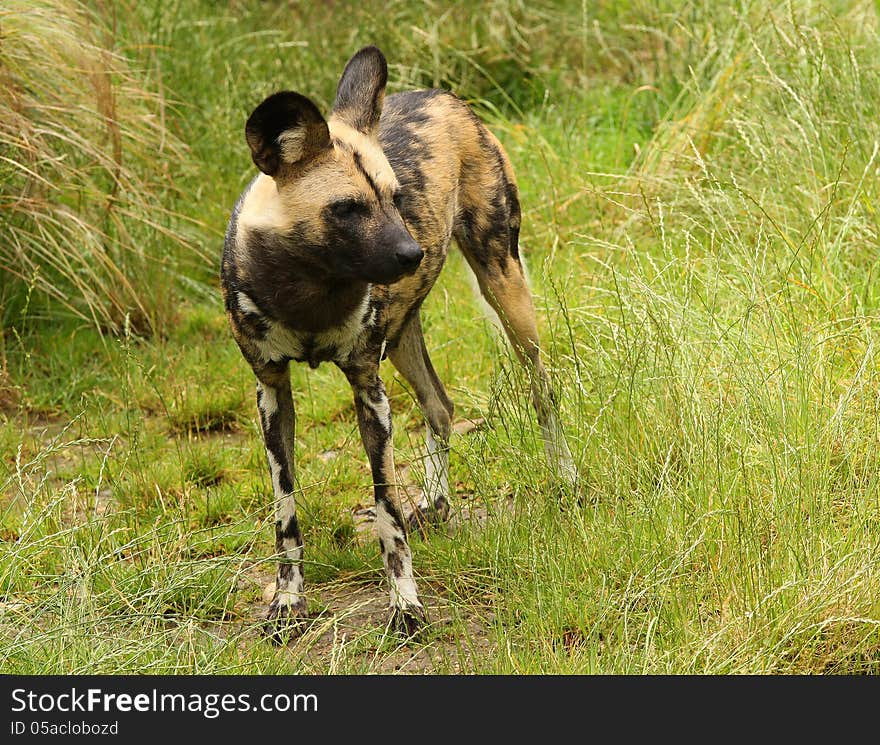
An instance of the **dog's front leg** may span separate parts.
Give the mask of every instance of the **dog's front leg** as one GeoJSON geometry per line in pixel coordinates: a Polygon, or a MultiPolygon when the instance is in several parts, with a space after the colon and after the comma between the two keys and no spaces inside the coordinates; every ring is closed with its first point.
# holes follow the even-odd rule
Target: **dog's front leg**
{"type": "Polygon", "coordinates": [[[377,368],[373,367],[368,369],[344,370],[353,389],[360,433],[372,470],[376,508],[376,527],[384,564],[390,585],[392,624],[398,631],[407,635],[414,633],[423,622],[425,617],[412,573],[411,553],[397,491],[394,464],[390,405],[377,368]]]}
{"type": "Polygon", "coordinates": [[[269,607],[266,631],[275,642],[282,642],[286,632],[295,632],[306,615],[306,602],[303,592],[303,541],[295,511],[293,446],[295,425],[295,414],[289,379],[289,371],[285,364],[283,370],[262,372],[257,379],[257,400],[274,495],[275,537],[276,552],[279,558],[274,596],[269,607]]]}

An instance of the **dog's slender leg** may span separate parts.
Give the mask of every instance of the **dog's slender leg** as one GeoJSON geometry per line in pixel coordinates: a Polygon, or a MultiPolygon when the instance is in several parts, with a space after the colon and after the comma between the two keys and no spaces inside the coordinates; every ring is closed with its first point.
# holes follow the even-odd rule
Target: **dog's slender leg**
{"type": "Polygon", "coordinates": [[[558,417],[558,410],[549,376],[541,361],[537,328],[532,298],[519,256],[519,236],[521,224],[521,210],[513,169],[500,143],[487,129],[483,128],[481,138],[488,167],[470,169],[461,182],[459,214],[452,233],[475,274],[482,294],[498,315],[519,359],[528,370],[533,402],[541,429],[547,459],[563,481],[573,484],[577,483],[577,472],[558,417]]]}
{"type": "Polygon", "coordinates": [[[408,635],[414,633],[424,620],[424,612],[413,577],[411,553],[398,495],[394,464],[390,405],[377,366],[370,369],[343,369],[353,388],[359,429],[372,471],[376,509],[376,527],[384,564],[390,585],[391,623],[400,631],[408,635]]]}
{"type": "Polygon", "coordinates": [[[403,329],[396,347],[389,352],[389,357],[396,368],[413,388],[426,420],[426,442],[425,483],[421,500],[409,519],[409,529],[423,531],[426,524],[445,522],[449,512],[449,438],[454,407],[432,365],[424,341],[419,315],[415,314],[403,329]]]}
{"type": "Polygon", "coordinates": [[[489,273],[478,278],[483,294],[498,315],[519,359],[529,371],[533,405],[541,428],[546,456],[551,464],[555,464],[562,479],[571,484],[577,482],[577,473],[571,453],[558,418],[558,407],[550,378],[541,360],[536,320],[531,296],[520,263],[508,258],[508,272],[489,273]]]}
{"type": "Polygon", "coordinates": [[[296,514],[294,495],[294,469],[293,450],[295,415],[289,380],[289,371],[285,365],[282,371],[262,371],[257,383],[257,400],[273,488],[275,521],[276,551],[279,557],[275,592],[268,611],[267,631],[276,642],[282,641],[285,630],[297,631],[298,622],[306,615],[306,602],[303,592],[303,574],[302,570],[303,542],[296,514]]]}
{"type": "Polygon", "coordinates": [[[558,418],[558,408],[550,378],[541,360],[537,327],[531,294],[528,288],[520,261],[508,254],[504,253],[497,257],[501,267],[486,267],[473,260],[471,255],[465,250],[465,255],[476,275],[482,294],[498,315],[505,331],[519,359],[529,372],[532,400],[541,429],[545,452],[549,462],[556,467],[559,477],[569,484],[576,484],[578,476],[571,453],[558,418]]]}

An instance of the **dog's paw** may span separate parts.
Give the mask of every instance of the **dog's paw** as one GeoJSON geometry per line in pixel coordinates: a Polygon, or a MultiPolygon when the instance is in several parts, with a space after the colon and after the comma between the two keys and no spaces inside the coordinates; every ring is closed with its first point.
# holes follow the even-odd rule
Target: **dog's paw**
{"type": "Polygon", "coordinates": [[[410,605],[404,608],[396,607],[392,608],[389,625],[392,630],[401,637],[405,639],[414,638],[425,625],[426,621],[426,615],[423,607],[418,605],[410,605]]]}
{"type": "Polygon", "coordinates": [[[307,625],[308,618],[306,610],[306,603],[303,599],[292,605],[278,603],[277,599],[273,600],[269,607],[267,618],[263,626],[264,635],[273,643],[280,646],[285,644],[302,634],[307,625]]]}
{"type": "Polygon", "coordinates": [[[441,497],[431,506],[418,506],[409,517],[407,521],[408,529],[410,533],[417,533],[424,538],[429,527],[436,527],[444,524],[448,519],[450,510],[448,501],[445,497],[441,497]]]}

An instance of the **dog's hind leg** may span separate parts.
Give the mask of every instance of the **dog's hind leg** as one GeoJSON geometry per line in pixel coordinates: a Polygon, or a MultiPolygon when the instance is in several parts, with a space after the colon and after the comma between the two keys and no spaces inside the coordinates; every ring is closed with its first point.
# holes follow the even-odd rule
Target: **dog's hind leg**
{"type": "Polygon", "coordinates": [[[389,357],[396,368],[413,388],[426,421],[426,441],[425,482],[421,500],[409,519],[409,529],[422,531],[429,522],[436,524],[445,521],[449,512],[449,470],[448,445],[454,407],[434,369],[425,345],[419,314],[415,312],[404,328],[395,347],[389,351],[389,357]]]}
{"type": "Polygon", "coordinates": [[[294,495],[294,468],[293,451],[295,416],[287,365],[273,365],[257,372],[257,400],[274,495],[275,531],[276,551],[279,557],[274,595],[269,607],[266,631],[275,642],[282,642],[286,632],[297,632],[299,624],[306,614],[306,601],[303,591],[303,542],[296,514],[294,495]]]}
{"type": "Polygon", "coordinates": [[[562,480],[570,484],[577,483],[577,472],[558,417],[558,406],[549,376],[541,360],[537,327],[532,300],[520,262],[512,257],[506,257],[502,268],[487,268],[475,266],[468,255],[469,262],[476,273],[482,294],[498,315],[504,329],[519,359],[529,372],[532,403],[536,411],[547,458],[562,480]]]}
{"type": "Polygon", "coordinates": [[[577,472],[558,417],[558,408],[549,376],[541,360],[537,327],[532,299],[519,256],[518,243],[520,224],[520,206],[511,167],[499,144],[487,131],[484,146],[489,148],[497,167],[472,174],[462,190],[460,214],[454,230],[455,239],[476,276],[482,294],[497,314],[518,357],[529,372],[533,404],[536,411],[548,460],[563,481],[573,484],[577,482],[577,472]]]}
{"type": "Polygon", "coordinates": [[[393,453],[392,428],[390,406],[383,383],[378,374],[378,352],[375,367],[342,367],[353,389],[359,428],[364,447],[369,459],[373,478],[376,509],[376,528],[387,576],[390,584],[391,624],[399,631],[407,635],[414,633],[425,619],[424,609],[419,599],[413,574],[411,552],[397,490],[393,453]]]}

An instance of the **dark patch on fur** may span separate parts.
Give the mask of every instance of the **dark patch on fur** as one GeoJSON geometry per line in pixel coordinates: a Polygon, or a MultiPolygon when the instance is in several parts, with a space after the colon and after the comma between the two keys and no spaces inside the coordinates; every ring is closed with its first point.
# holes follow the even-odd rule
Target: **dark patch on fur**
{"type": "MultiPolygon", "coordinates": [[[[282,322],[291,329],[315,333],[327,330],[336,324],[340,315],[353,311],[362,300],[366,289],[366,283],[351,276],[352,271],[346,267],[341,267],[324,241],[324,236],[315,235],[308,224],[299,221],[286,233],[255,229],[248,233],[248,255],[254,257],[248,267],[248,281],[240,283],[240,288],[270,320],[282,322]]],[[[330,227],[327,237],[331,241],[340,239],[330,227]]]]}
{"type": "Polygon", "coordinates": [[[425,224],[426,195],[427,177],[423,166],[433,153],[430,146],[415,133],[418,128],[433,121],[427,105],[440,95],[451,96],[448,92],[435,90],[401,92],[388,97],[385,103],[385,114],[380,123],[378,138],[384,152],[400,184],[399,212],[410,230],[417,238],[425,224]]]}
{"type": "Polygon", "coordinates": [[[384,485],[388,483],[390,474],[386,474],[384,468],[384,451],[390,438],[383,425],[374,416],[365,416],[361,427],[362,439],[364,440],[374,479],[378,486],[383,492],[388,488],[384,485]]]}
{"type": "Polygon", "coordinates": [[[366,181],[377,201],[381,201],[380,190],[373,179],[364,167],[361,156],[357,153],[354,153],[353,158],[356,167],[362,176],[366,181]]]}
{"type": "Polygon", "coordinates": [[[271,324],[262,312],[254,312],[250,310],[245,310],[241,307],[238,296],[239,289],[242,285],[235,268],[231,266],[224,266],[224,273],[229,278],[226,283],[228,291],[224,292],[226,310],[242,333],[248,338],[262,340],[270,330],[271,324]]]}
{"type": "Polygon", "coordinates": [[[507,200],[509,215],[509,228],[510,254],[514,259],[519,260],[519,248],[518,244],[521,221],[521,210],[518,197],[517,188],[515,184],[507,182],[507,200]]]}
{"type": "Polygon", "coordinates": [[[424,89],[399,92],[387,97],[384,106],[384,115],[388,117],[399,116],[404,124],[425,124],[431,120],[431,116],[427,110],[427,104],[439,96],[457,98],[451,92],[440,89],[424,89]]]}
{"type": "Polygon", "coordinates": [[[404,523],[402,517],[397,508],[388,497],[387,488],[383,486],[381,492],[377,489],[377,494],[376,503],[382,502],[384,508],[389,516],[389,520],[393,528],[394,528],[402,534],[404,534],[404,523]]]}
{"type": "Polygon", "coordinates": [[[280,520],[276,521],[276,537],[280,537],[282,540],[292,538],[297,540],[298,544],[301,544],[301,534],[296,515],[292,515],[288,521],[287,525],[282,529],[280,520]]]}
{"type": "MultiPolygon", "coordinates": [[[[514,249],[514,238],[518,242],[519,227],[512,227],[509,197],[511,186],[502,175],[499,186],[479,208],[468,205],[460,206],[455,235],[459,243],[479,266],[490,271],[494,268],[503,272],[507,267],[507,257],[511,254],[518,258],[518,249],[514,249]],[[478,209],[484,210],[478,213],[478,209]]],[[[517,200],[516,209],[520,209],[517,200]]]]}
{"type": "Polygon", "coordinates": [[[394,577],[400,578],[404,573],[403,562],[401,557],[396,552],[391,552],[386,554],[385,555],[388,569],[394,577]]]}
{"type": "MultiPolygon", "coordinates": [[[[287,585],[294,575],[295,562],[292,561],[282,556],[279,560],[277,578],[279,586],[282,584],[287,585]]],[[[283,547],[278,543],[277,536],[276,539],[276,551],[280,553],[283,551],[283,547]]]]}

